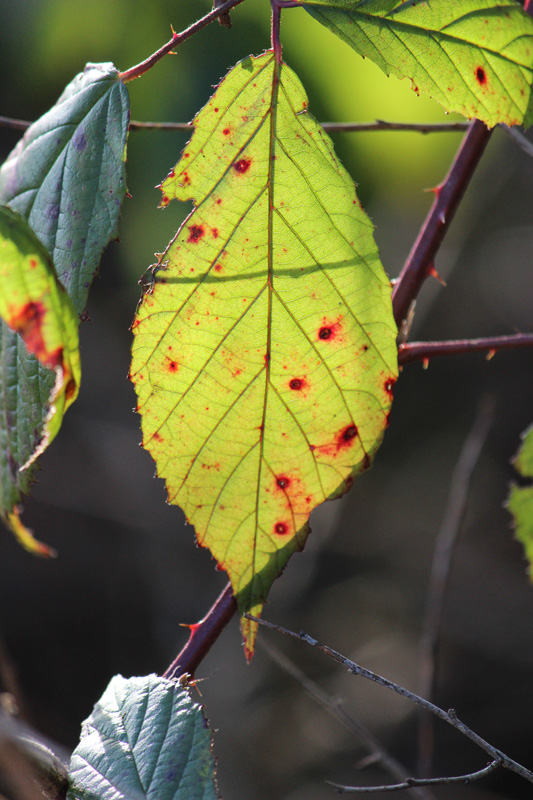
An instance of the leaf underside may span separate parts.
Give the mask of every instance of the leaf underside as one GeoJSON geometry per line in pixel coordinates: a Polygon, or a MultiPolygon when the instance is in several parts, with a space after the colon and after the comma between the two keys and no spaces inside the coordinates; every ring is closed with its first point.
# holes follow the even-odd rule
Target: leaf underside
{"type": "Polygon", "coordinates": [[[528,479],[531,485],[521,486],[513,485],[509,494],[508,507],[514,518],[517,538],[523,545],[526,557],[529,563],[529,572],[533,580],[533,486],[531,482],[533,478],[533,427],[525,431],[523,443],[515,461],[515,466],[524,479],[528,479]]]}
{"type": "MultiPolygon", "coordinates": [[[[67,291],[78,314],[84,311],[90,286],[104,248],[116,236],[121,203],[125,194],[125,151],[129,119],[128,94],[112,64],[91,64],[69,84],[55,105],[30,127],[0,170],[0,200],[24,216],[52,259],[60,281],[67,291]]],[[[21,472],[19,468],[30,462],[43,438],[43,431],[50,413],[50,399],[56,379],[54,371],[42,365],[27,349],[19,335],[0,322],[0,514],[10,525],[16,506],[30,489],[34,465],[21,472]]],[[[17,517],[16,532],[24,536],[27,532],[17,517]]]]}
{"type": "MultiPolygon", "coordinates": [[[[391,286],[380,264],[370,222],[356,199],[353,181],[336,158],[331,141],[308,112],[306,95],[296,75],[269,52],[238,63],[194,121],[195,131],[179,162],[162,184],[163,206],[173,198],[193,200],[195,208],[159,261],[152,292],[143,297],[135,320],[131,377],[136,387],[145,445],[155,459],[159,476],[166,479],[169,501],[181,505],[201,544],[209,548],[220,566],[228,572],[240,610],[259,613],[272,583],[294,552],[303,548],[309,530],[308,517],[317,505],[346,491],[354,476],[368,467],[385,429],[397,373],[396,329],[391,312],[391,286]]],[[[252,654],[257,624],[242,620],[247,655],[252,654]]]]}
{"type": "Polygon", "coordinates": [[[83,724],[80,742],[73,753],[69,771],[70,787],[66,800],[216,800],[217,794],[214,780],[215,766],[211,751],[211,736],[200,706],[192,701],[188,691],[176,683],[154,675],[128,679],[118,676],[114,677],[90,716],[83,724]]]}
{"type": "Polygon", "coordinates": [[[530,125],[533,120],[532,86],[533,78],[533,19],[513,0],[432,0],[428,3],[399,0],[306,0],[304,6],[308,12],[362,55],[370,58],[388,75],[411,79],[413,90],[427,94],[438,102],[449,112],[458,112],[469,118],[477,117],[491,127],[498,123],[530,125]]]}

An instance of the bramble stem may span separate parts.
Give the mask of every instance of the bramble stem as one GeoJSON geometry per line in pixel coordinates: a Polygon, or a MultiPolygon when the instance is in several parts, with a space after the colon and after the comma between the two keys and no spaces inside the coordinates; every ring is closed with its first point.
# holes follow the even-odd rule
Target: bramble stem
{"type": "Polygon", "coordinates": [[[224,628],[237,611],[237,605],[229,582],[204,618],[197,623],[189,626],[191,632],[188,641],[176,658],[162,676],[169,679],[177,678],[186,673],[193,676],[198,666],[210,649],[224,628]]]}
{"type": "Polygon", "coordinates": [[[224,15],[230,10],[245,0],[227,0],[226,2],[211,11],[180,33],[173,33],[172,39],[146,59],[128,70],[119,74],[119,78],[125,83],[135,79],[143,75],[157,63],[162,58],[169,53],[176,47],[216,19],[224,15]]]}
{"type": "Polygon", "coordinates": [[[502,349],[533,346],[533,333],[521,333],[507,336],[499,336],[471,339],[429,342],[414,342],[399,345],[398,361],[401,366],[416,360],[429,361],[431,357],[485,351],[491,354],[502,349]]]}
{"type": "Polygon", "coordinates": [[[435,257],[454,216],[460,201],[487,145],[492,132],[485,124],[475,119],[470,126],[445,180],[441,185],[435,188],[435,199],[393,290],[393,309],[396,322],[400,328],[408,314],[411,303],[417,296],[421,287],[431,271],[435,257]]]}
{"type": "Polygon", "coordinates": [[[501,763],[501,766],[517,774],[529,782],[533,784],[533,772],[509,757],[489,743],[458,719],[455,709],[444,710],[396,683],[385,678],[374,672],[363,667],[331,648],[320,643],[309,635],[303,632],[297,633],[281,626],[245,613],[246,618],[257,623],[262,626],[272,629],[310,645],[344,666],[353,674],[371,681],[415,703],[450,725],[456,729],[489,754],[492,759],[501,763]]]}

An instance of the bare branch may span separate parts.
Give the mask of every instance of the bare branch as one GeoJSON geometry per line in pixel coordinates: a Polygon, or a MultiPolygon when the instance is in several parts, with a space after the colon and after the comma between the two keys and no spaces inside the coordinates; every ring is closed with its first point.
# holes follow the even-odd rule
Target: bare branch
{"type": "Polygon", "coordinates": [[[515,126],[511,127],[506,125],[501,125],[501,127],[510,137],[525,153],[531,157],[533,157],[533,143],[529,141],[525,135],[519,130],[515,126]]]}
{"type": "MultiPolygon", "coordinates": [[[[408,774],[403,765],[387,752],[381,743],[369,730],[346,711],[341,700],[330,695],[325,691],[275,646],[260,639],[258,643],[274,661],[301,685],[304,690],[335,718],[347,727],[357,738],[362,745],[367,750],[372,763],[378,763],[393,777],[404,782],[408,780],[408,774]]],[[[426,800],[434,800],[433,794],[422,788],[412,788],[411,795],[426,800]]]]}
{"type": "MultiPolygon", "coordinates": [[[[465,441],[452,476],[449,497],[443,520],[437,536],[434,551],[419,649],[419,690],[421,695],[431,700],[434,695],[437,671],[438,642],[445,599],[454,551],[465,510],[471,478],[494,418],[494,402],[492,398],[483,397],[480,403],[471,429],[465,441]]],[[[433,717],[423,712],[420,718],[418,735],[419,749],[419,774],[429,774],[433,752],[433,717]]]]}
{"type": "Polygon", "coordinates": [[[422,134],[450,132],[457,132],[466,131],[469,126],[469,122],[441,123],[421,123],[399,122],[391,122],[383,120],[377,120],[373,122],[346,122],[342,123],[334,122],[321,122],[322,128],[328,132],[358,132],[383,131],[416,132],[422,134]]]}
{"type": "Polygon", "coordinates": [[[454,709],[450,709],[446,712],[438,706],[403,687],[359,665],[328,646],[321,644],[309,635],[303,632],[297,633],[281,626],[246,613],[244,617],[265,627],[275,630],[305,643],[317,649],[347,668],[351,673],[371,681],[415,703],[436,716],[459,731],[483,750],[494,760],[501,761],[501,766],[517,774],[529,782],[533,784],[533,772],[504,754],[459,720],[454,709]]]}
{"type": "Polygon", "coordinates": [[[499,759],[495,759],[485,767],[477,771],[461,775],[455,776],[422,779],[410,778],[401,783],[378,786],[347,786],[327,781],[340,793],[367,793],[390,792],[394,791],[407,790],[413,787],[420,787],[433,785],[468,784],[487,776],[503,765],[499,759]]]}
{"type": "Polygon", "coordinates": [[[183,42],[216,19],[225,15],[233,8],[245,0],[228,0],[222,4],[218,6],[180,33],[174,33],[171,39],[158,50],[142,62],[127,70],[119,74],[119,78],[125,83],[135,79],[146,73],[150,69],[162,58],[173,50],[183,42]]]}
{"type": "MultiPolygon", "coordinates": [[[[470,123],[463,122],[449,123],[414,123],[377,120],[372,122],[324,122],[320,125],[328,132],[361,132],[384,131],[415,132],[422,134],[445,132],[458,132],[465,131],[470,123]]],[[[189,122],[151,121],[144,121],[130,120],[130,130],[168,130],[173,131],[186,130],[193,130],[193,125],[189,122]]],[[[4,127],[19,130],[26,130],[32,123],[27,121],[0,116],[0,127],[4,127]]]]}
{"type": "Polygon", "coordinates": [[[417,342],[407,343],[399,345],[398,360],[401,366],[416,360],[429,361],[431,357],[481,351],[488,351],[489,356],[500,350],[521,347],[533,347],[533,333],[521,333],[512,335],[489,337],[474,339],[453,340],[438,342],[417,342]]]}

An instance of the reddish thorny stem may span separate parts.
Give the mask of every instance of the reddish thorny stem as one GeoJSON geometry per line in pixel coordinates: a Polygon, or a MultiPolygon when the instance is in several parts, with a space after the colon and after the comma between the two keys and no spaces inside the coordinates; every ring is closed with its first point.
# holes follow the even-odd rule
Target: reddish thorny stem
{"type": "MultiPolygon", "coordinates": [[[[397,324],[400,328],[424,282],[432,272],[434,260],[459,204],[492,133],[481,121],[473,120],[470,125],[445,181],[434,190],[436,197],[398,279],[395,284],[392,297],[393,313],[397,324]]],[[[186,673],[193,675],[202,660],[238,609],[229,582],[204,618],[197,623],[189,626],[191,631],[188,642],[165,672],[166,678],[176,678],[186,673]]],[[[495,349],[533,344],[533,335],[520,335],[515,336],[463,341],[402,344],[399,348],[399,363],[405,363],[447,353],[495,349]]],[[[173,33],[172,39],[143,62],[120,74],[121,81],[127,82],[141,76],[177,46],[201,29],[242,2],[244,0],[228,0],[180,33],[173,33]]],[[[299,0],[271,0],[272,16],[272,47],[277,63],[281,64],[280,20],[281,9],[300,6],[299,0]]],[[[533,16],[533,0],[526,0],[525,9],[533,16]]]]}

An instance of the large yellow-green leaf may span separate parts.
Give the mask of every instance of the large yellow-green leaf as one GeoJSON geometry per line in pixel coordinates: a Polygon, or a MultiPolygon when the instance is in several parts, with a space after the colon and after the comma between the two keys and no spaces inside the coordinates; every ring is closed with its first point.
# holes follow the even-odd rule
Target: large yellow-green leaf
{"type": "MultiPolygon", "coordinates": [[[[78,317],[66,292],[59,283],[53,266],[46,250],[23,217],[5,206],[0,206],[0,317],[9,329],[20,336],[26,348],[51,375],[50,390],[47,395],[40,398],[40,404],[45,412],[42,429],[31,431],[30,460],[19,468],[24,470],[34,461],[58,432],[65,411],[77,396],[80,378],[78,338],[78,317]]],[[[9,503],[4,503],[4,481],[0,485],[0,507],[8,524],[25,546],[46,554],[46,548],[35,543],[20,521],[16,507],[10,508],[9,503]]],[[[10,435],[12,424],[10,404],[7,400],[0,408],[3,423],[0,427],[2,452],[10,469],[19,469],[16,454],[12,453],[10,435]]],[[[15,392],[19,390],[18,382],[9,374],[9,363],[3,359],[0,363],[4,382],[12,385],[15,392]]],[[[6,489],[9,496],[10,483],[6,489]]]]}
{"type": "MultiPolygon", "coordinates": [[[[199,543],[210,548],[220,567],[228,572],[240,610],[259,612],[271,585],[294,552],[304,547],[310,513],[319,503],[344,493],[355,475],[369,466],[386,426],[397,369],[396,330],[391,311],[391,286],[380,264],[370,222],[356,198],[354,183],[336,157],[330,140],[307,110],[307,97],[296,75],[269,52],[243,60],[231,71],[194,121],[195,131],[178,164],[162,184],[163,206],[173,198],[193,200],[195,208],[159,261],[152,292],[144,295],[135,320],[131,375],[138,394],[144,444],[157,462],[158,474],[166,479],[169,501],[180,505],[196,531],[199,543]]],[[[247,652],[252,653],[256,628],[242,621],[247,652]]]]}
{"type": "Polygon", "coordinates": [[[515,461],[515,467],[525,479],[530,481],[530,485],[524,486],[512,485],[508,501],[508,507],[514,518],[517,537],[524,547],[529,564],[529,573],[533,578],[533,487],[531,483],[533,476],[533,426],[524,433],[524,441],[515,461]]]}
{"type": "Polygon", "coordinates": [[[490,126],[501,122],[511,125],[533,122],[532,84],[533,80],[533,20],[515,0],[432,0],[428,2],[397,0],[306,0],[302,3],[310,14],[335,33],[362,55],[370,58],[387,74],[410,78],[414,89],[428,94],[444,106],[445,110],[458,112],[469,118],[477,117],[490,126]]]}

